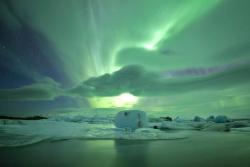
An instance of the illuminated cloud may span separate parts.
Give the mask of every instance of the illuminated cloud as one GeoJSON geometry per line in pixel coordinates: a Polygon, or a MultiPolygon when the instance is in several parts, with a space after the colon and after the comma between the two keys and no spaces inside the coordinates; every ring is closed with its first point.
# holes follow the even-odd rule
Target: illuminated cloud
{"type": "Polygon", "coordinates": [[[24,86],[19,88],[9,89],[1,89],[0,92],[0,100],[9,101],[31,101],[48,100],[52,100],[62,95],[62,89],[60,89],[59,85],[52,80],[48,78],[45,79],[37,83],[31,84],[33,85],[24,86]]]}

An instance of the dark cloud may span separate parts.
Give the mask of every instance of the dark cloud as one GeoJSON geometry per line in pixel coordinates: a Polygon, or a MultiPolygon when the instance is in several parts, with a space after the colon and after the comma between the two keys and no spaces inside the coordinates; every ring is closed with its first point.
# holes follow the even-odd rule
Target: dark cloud
{"type": "Polygon", "coordinates": [[[159,50],[154,50],[150,51],[145,49],[146,48],[134,47],[130,47],[132,48],[127,48],[120,51],[119,52],[117,55],[116,61],[117,65],[124,66],[135,64],[143,66],[147,68],[148,69],[157,70],[161,70],[168,66],[169,62],[169,56],[167,56],[165,55],[173,54],[173,51],[165,49],[158,51],[159,50]]]}
{"type": "Polygon", "coordinates": [[[106,74],[99,77],[91,78],[83,83],[79,86],[75,88],[70,90],[68,93],[72,95],[89,96],[114,96],[124,92],[129,92],[136,95],[141,96],[167,95],[199,90],[208,89],[223,89],[235,85],[248,83],[250,80],[249,75],[250,71],[250,67],[248,63],[238,66],[234,66],[225,70],[219,70],[215,73],[197,77],[189,77],[165,78],[157,73],[147,71],[141,67],[136,65],[132,66],[127,66],[118,71],[111,74],[106,74]]]}
{"type": "Polygon", "coordinates": [[[160,77],[154,73],[146,71],[142,67],[135,65],[130,65],[132,66],[127,66],[118,71],[117,71],[112,74],[106,74],[99,77],[97,77],[91,78],[84,82],[79,86],[69,91],[70,94],[76,94],[86,96],[114,96],[124,92],[129,92],[135,94],[143,94],[143,91],[150,89],[151,86],[156,84],[157,80],[160,77]]]}
{"type": "Polygon", "coordinates": [[[240,66],[250,65],[250,61],[238,61],[240,62],[236,62],[229,64],[227,64],[219,66],[206,67],[194,68],[189,68],[178,70],[166,71],[161,73],[160,75],[165,78],[185,77],[199,77],[211,75],[224,72],[235,69],[240,68],[240,66]]]}
{"type": "Polygon", "coordinates": [[[160,52],[162,55],[169,56],[175,56],[177,53],[176,52],[172,50],[167,48],[164,48],[160,50],[160,52]]]}

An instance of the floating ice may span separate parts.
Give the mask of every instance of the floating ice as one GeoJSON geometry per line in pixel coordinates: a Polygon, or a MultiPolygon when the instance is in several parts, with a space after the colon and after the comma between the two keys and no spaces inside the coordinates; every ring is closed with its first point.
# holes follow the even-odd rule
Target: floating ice
{"type": "Polygon", "coordinates": [[[203,117],[195,116],[193,120],[195,122],[201,122],[206,120],[202,118],[203,117]]]}
{"type": "MultiPolygon", "coordinates": [[[[194,132],[194,130],[205,131],[230,131],[239,133],[241,132],[250,133],[250,120],[246,119],[237,119],[224,123],[218,123],[210,121],[195,122],[190,120],[176,119],[173,121],[162,121],[160,118],[159,121],[148,122],[145,112],[139,111],[125,111],[130,113],[130,116],[127,121],[127,117],[124,118],[124,111],[118,113],[116,119],[116,125],[121,128],[116,128],[113,123],[111,118],[105,118],[98,116],[92,117],[91,122],[89,117],[73,116],[52,118],[45,120],[39,120],[35,121],[31,120],[0,120],[0,147],[13,146],[20,146],[32,144],[46,140],[47,141],[51,141],[77,139],[115,139],[138,140],[157,140],[162,139],[166,140],[181,139],[186,138],[190,136],[190,132],[194,132]],[[156,126],[159,129],[147,128],[156,126]],[[141,121],[138,125],[138,120],[141,121]]],[[[224,120],[230,120],[226,119],[222,119],[224,120]]],[[[218,117],[222,118],[226,117],[218,117]]]]}
{"type": "Polygon", "coordinates": [[[148,119],[145,112],[137,110],[125,110],[127,111],[122,111],[118,113],[117,114],[115,120],[115,126],[119,128],[123,128],[134,129],[132,130],[139,128],[147,127],[148,123],[148,119]]]}
{"type": "Polygon", "coordinates": [[[40,120],[38,121],[22,121],[26,124],[21,125],[17,124],[0,125],[0,147],[11,147],[28,145],[40,142],[45,140],[48,141],[52,141],[76,139],[115,139],[138,140],[160,140],[158,139],[170,140],[187,138],[187,133],[178,131],[170,133],[150,128],[140,128],[135,130],[120,128],[115,128],[113,124],[94,124],[78,122],[55,121],[51,120],[40,120]]]}
{"type": "Polygon", "coordinates": [[[205,120],[210,121],[214,121],[215,117],[212,115],[210,116],[205,120]]]}
{"type": "Polygon", "coordinates": [[[228,120],[227,116],[221,115],[219,115],[215,117],[214,122],[217,123],[224,123],[229,122],[229,118],[228,120]]]}

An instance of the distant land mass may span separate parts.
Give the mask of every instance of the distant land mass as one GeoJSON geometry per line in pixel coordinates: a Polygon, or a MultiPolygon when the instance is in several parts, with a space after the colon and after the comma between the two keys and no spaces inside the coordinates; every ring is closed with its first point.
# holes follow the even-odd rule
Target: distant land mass
{"type": "Polygon", "coordinates": [[[15,120],[36,120],[49,119],[46,117],[42,116],[38,116],[24,117],[18,117],[4,116],[0,116],[0,119],[4,119],[15,120]]]}

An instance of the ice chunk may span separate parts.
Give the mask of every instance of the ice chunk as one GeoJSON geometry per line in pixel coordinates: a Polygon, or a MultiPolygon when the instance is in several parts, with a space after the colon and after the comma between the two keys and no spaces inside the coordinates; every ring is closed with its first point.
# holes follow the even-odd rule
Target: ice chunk
{"type": "Polygon", "coordinates": [[[215,118],[212,114],[211,116],[210,116],[205,120],[209,121],[212,121],[213,122],[215,118]]]}
{"type": "Polygon", "coordinates": [[[229,123],[228,122],[228,126],[231,128],[239,128],[250,127],[250,122],[248,121],[233,121],[229,123]]]}
{"type": "Polygon", "coordinates": [[[225,123],[230,122],[228,118],[226,116],[222,115],[219,115],[215,117],[214,122],[217,123],[225,123]]]}
{"type": "Polygon", "coordinates": [[[222,124],[216,124],[214,123],[209,125],[202,130],[207,131],[216,131],[229,132],[230,131],[230,127],[225,124],[221,123],[222,124]]]}
{"type": "Polygon", "coordinates": [[[126,128],[134,130],[138,128],[140,128],[147,127],[148,123],[148,119],[146,113],[142,111],[136,110],[126,110],[118,113],[117,114],[115,118],[115,126],[119,128],[126,128]]]}
{"type": "Polygon", "coordinates": [[[192,122],[174,122],[176,121],[171,122],[167,121],[163,121],[160,126],[160,129],[171,130],[193,130],[195,129],[192,124],[192,122]]]}
{"type": "Polygon", "coordinates": [[[201,117],[197,116],[195,116],[193,120],[195,122],[202,122],[206,120],[201,117]]]}
{"type": "Polygon", "coordinates": [[[185,122],[187,120],[179,116],[176,117],[176,119],[175,117],[173,121],[178,122],[185,122]]]}

